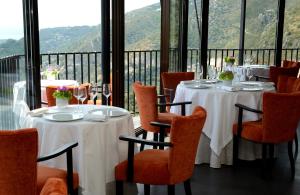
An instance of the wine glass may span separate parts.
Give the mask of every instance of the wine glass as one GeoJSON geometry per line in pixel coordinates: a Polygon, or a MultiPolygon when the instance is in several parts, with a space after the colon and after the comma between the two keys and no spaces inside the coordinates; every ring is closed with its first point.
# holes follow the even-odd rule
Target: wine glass
{"type": "Polygon", "coordinates": [[[199,79],[202,79],[203,77],[203,66],[201,65],[199,65],[198,74],[199,72],[199,79]]]}
{"type": "Polygon", "coordinates": [[[89,85],[89,89],[88,92],[89,90],[90,101],[91,99],[94,103],[95,104],[96,104],[96,100],[95,102],[98,92],[98,84],[96,83],[91,83],[90,87],[89,85]]]}
{"type": "Polygon", "coordinates": [[[81,95],[79,89],[79,85],[80,84],[76,83],[73,90],[73,95],[77,100],[78,102],[77,107],[77,111],[79,111],[79,103],[80,97],[82,94],[81,95]]]}
{"type": "Polygon", "coordinates": [[[248,79],[249,82],[253,76],[253,72],[251,68],[249,66],[246,71],[246,75],[248,79]]]}
{"type": "Polygon", "coordinates": [[[80,95],[79,98],[81,102],[82,105],[83,103],[87,98],[87,88],[85,87],[79,87],[78,90],[80,95]]]}
{"type": "Polygon", "coordinates": [[[103,84],[103,86],[102,90],[103,94],[106,98],[106,104],[108,107],[109,103],[109,98],[111,95],[111,89],[110,84],[103,84]]]}

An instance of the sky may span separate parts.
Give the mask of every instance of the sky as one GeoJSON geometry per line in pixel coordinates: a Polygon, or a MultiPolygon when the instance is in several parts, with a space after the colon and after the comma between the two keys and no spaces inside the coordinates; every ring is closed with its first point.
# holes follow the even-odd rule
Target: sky
{"type": "MultiPolygon", "coordinates": [[[[95,25],[100,24],[101,18],[101,0],[38,0],[39,12],[39,25],[40,29],[46,28],[68,26],[95,25]]],[[[0,7],[0,39],[6,39],[10,38],[17,39],[23,37],[23,25],[22,4],[22,0],[1,0],[0,7]]],[[[125,12],[127,12],[159,2],[159,0],[125,0],[125,12]]]]}

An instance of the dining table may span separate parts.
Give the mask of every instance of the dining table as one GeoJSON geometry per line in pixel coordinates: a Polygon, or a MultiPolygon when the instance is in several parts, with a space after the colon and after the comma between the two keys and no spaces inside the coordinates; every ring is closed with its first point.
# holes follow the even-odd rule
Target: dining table
{"type": "MultiPolygon", "coordinates": [[[[211,80],[201,79],[203,80],[183,81],[177,86],[174,102],[192,101],[192,104],[186,107],[186,114],[190,115],[195,107],[199,105],[206,109],[207,113],[207,117],[203,128],[202,133],[198,147],[195,164],[209,163],[212,168],[220,168],[222,164],[231,165],[232,163],[232,142],[233,138],[232,129],[234,123],[237,123],[238,113],[235,104],[238,103],[248,106],[255,109],[261,109],[262,103],[262,94],[266,91],[275,91],[274,84],[270,82],[247,81],[241,82],[235,82],[229,86],[217,80],[211,80]]],[[[253,160],[261,156],[260,146],[250,143],[245,141],[241,146],[240,151],[244,151],[239,154],[239,157],[246,160],[253,160]]],[[[262,118],[259,114],[248,112],[244,112],[243,119],[245,121],[253,121],[262,118]]],[[[180,107],[173,106],[170,111],[177,114],[181,113],[180,107]]]]}
{"type": "MultiPolygon", "coordinates": [[[[25,126],[29,128],[36,128],[38,131],[39,151],[39,155],[45,155],[51,153],[64,144],[72,142],[78,142],[78,147],[73,149],[73,163],[74,171],[78,172],[79,176],[79,194],[89,195],[96,194],[114,194],[112,188],[114,180],[114,167],[122,161],[127,159],[127,143],[119,140],[119,135],[134,135],[134,129],[133,120],[131,115],[126,109],[111,106],[89,105],[69,105],[64,107],[54,107],[42,108],[42,112],[36,111],[30,111],[25,120],[25,126]]],[[[66,170],[66,158],[65,155],[46,161],[42,164],[52,167],[60,168],[66,170]]]]}

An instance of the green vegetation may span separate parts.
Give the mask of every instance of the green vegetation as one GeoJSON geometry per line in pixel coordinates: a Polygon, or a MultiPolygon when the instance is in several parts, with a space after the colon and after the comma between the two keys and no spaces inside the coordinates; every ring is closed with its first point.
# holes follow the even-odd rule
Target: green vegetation
{"type": "MultiPolygon", "coordinates": [[[[41,53],[69,52],[97,51],[101,51],[101,26],[96,26],[65,27],[45,29],[40,30],[40,49],[41,53]]],[[[160,49],[160,16],[161,18],[160,4],[155,4],[127,13],[125,17],[125,44],[126,50],[143,50],[160,49]]],[[[210,48],[238,48],[239,38],[240,16],[240,0],[210,0],[209,32],[208,43],[210,48]]],[[[245,48],[275,48],[275,43],[277,8],[277,0],[252,0],[247,2],[245,48]]],[[[298,13],[300,9],[300,5],[299,0],[287,0],[285,17],[284,36],[283,44],[284,48],[300,48],[300,16],[298,13]]],[[[193,1],[190,1],[189,11],[188,48],[199,48],[199,36],[196,17],[193,1]]],[[[0,57],[16,54],[23,54],[24,43],[23,39],[15,40],[0,40],[0,57]]],[[[196,0],[199,12],[201,0],[196,0]]],[[[172,21],[177,21],[173,16],[172,21]]],[[[173,29],[173,34],[177,32],[173,29]]]]}
{"type": "Polygon", "coordinates": [[[233,72],[231,71],[223,71],[225,72],[221,72],[219,76],[219,79],[222,80],[228,81],[233,80],[234,76],[233,72]]]}

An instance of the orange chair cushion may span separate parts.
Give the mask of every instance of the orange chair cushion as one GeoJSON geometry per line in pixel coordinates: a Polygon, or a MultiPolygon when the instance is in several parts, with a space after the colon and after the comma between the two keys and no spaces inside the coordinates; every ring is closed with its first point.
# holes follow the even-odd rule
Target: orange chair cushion
{"type": "Polygon", "coordinates": [[[41,195],[66,195],[68,194],[67,190],[67,186],[64,180],[56,178],[49,178],[46,182],[40,194],[41,195]]]}
{"type": "MultiPolygon", "coordinates": [[[[67,174],[68,173],[64,170],[49,167],[41,165],[38,165],[37,176],[37,192],[40,193],[47,180],[50,178],[58,178],[63,179],[66,183],[67,174]]],[[[73,173],[73,185],[74,189],[77,189],[79,185],[79,177],[77,173],[73,173]]]]}
{"type": "MultiPolygon", "coordinates": [[[[154,150],[146,150],[135,155],[134,158],[134,176],[133,181],[136,183],[140,183],[158,185],[165,185],[169,183],[170,179],[170,174],[168,169],[169,151],[167,150],[154,150]]],[[[116,180],[125,181],[127,180],[127,160],[122,162],[115,167],[115,176],[116,180]]]]}
{"type": "MultiPolygon", "coordinates": [[[[241,137],[248,140],[256,142],[262,142],[263,138],[263,136],[262,121],[260,120],[258,121],[256,121],[244,122],[242,125],[243,128],[241,133],[241,137]]],[[[237,124],[234,124],[233,127],[233,134],[236,135],[237,135],[237,124]]]]}

